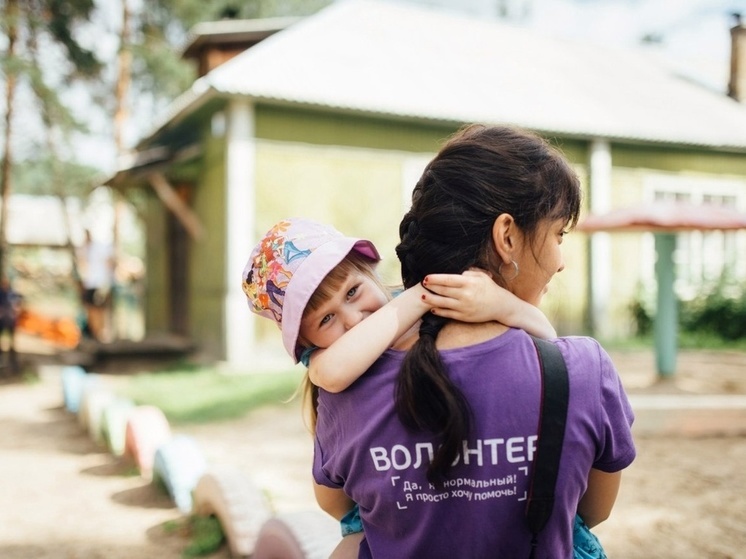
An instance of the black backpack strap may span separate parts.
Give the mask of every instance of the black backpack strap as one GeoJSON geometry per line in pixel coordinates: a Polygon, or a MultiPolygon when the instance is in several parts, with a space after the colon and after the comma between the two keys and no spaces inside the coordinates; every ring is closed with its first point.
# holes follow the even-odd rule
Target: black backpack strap
{"type": "Polygon", "coordinates": [[[565,362],[558,348],[552,343],[532,336],[538,354],[542,377],[542,395],[537,449],[535,455],[526,512],[527,523],[532,534],[531,559],[534,556],[538,539],[538,533],[543,529],[551,514],[554,502],[554,494],[564,440],[569,394],[569,381],[565,362]]]}

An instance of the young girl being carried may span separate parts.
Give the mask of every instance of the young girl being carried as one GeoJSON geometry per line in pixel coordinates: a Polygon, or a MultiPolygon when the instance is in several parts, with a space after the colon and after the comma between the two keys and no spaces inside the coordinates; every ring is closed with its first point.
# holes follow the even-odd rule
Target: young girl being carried
{"type": "MultiPolygon", "coordinates": [[[[269,230],[254,249],[243,272],[242,285],[252,311],[276,322],[281,329],[284,346],[295,362],[303,362],[308,368],[304,383],[311,427],[315,425],[315,395],[319,387],[330,392],[339,392],[350,386],[389,348],[395,348],[417,333],[416,325],[423,314],[431,312],[447,318],[469,322],[492,320],[521,329],[541,338],[556,337],[555,330],[542,312],[496,284],[486,273],[476,270],[459,274],[436,274],[428,276],[423,282],[396,295],[382,285],[375,268],[381,257],[371,241],[344,236],[332,227],[308,219],[290,218],[279,222],[269,230]]],[[[340,521],[344,538],[332,558],[357,557],[357,546],[362,536],[362,527],[355,503],[340,490],[314,485],[320,507],[340,521]]]]}

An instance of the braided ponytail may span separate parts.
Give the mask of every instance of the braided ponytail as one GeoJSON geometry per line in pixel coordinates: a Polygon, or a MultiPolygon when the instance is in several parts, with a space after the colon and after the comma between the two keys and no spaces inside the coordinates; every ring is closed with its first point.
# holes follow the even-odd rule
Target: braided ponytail
{"type": "Polygon", "coordinates": [[[445,474],[456,458],[469,431],[471,411],[468,403],[458,387],[454,385],[447,373],[435,343],[437,334],[448,320],[428,313],[423,317],[419,332],[419,339],[409,351],[403,362],[398,378],[395,393],[395,406],[400,419],[405,426],[434,433],[441,443],[428,468],[427,476],[429,481],[436,485],[440,485],[445,474]]]}
{"type": "MultiPolygon", "coordinates": [[[[436,346],[436,338],[448,319],[427,313],[422,319],[419,331],[419,339],[409,350],[402,364],[395,389],[395,407],[402,423],[409,428],[433,433],[440,443],[428,468],[427,479],[435,485],[440,485],[448,470],[456,458],[469,431],[471,411],[468,402],[460,390],[451,380],[436,346]]],[[[395,249],[401,264],[402,279],[405,285],[412,285],[424,277],[418,255],[417,247],[423,241],[416,214],[415,207],[405,215],[400,225],[400,243],[395,249]]],[[[423,180],[414,191],[418,201],[423,180]]]]}

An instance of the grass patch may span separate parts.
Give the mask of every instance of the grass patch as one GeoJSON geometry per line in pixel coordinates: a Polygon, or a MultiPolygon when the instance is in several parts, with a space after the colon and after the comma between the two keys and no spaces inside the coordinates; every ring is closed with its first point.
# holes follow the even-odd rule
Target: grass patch
{"type": "Polygon", "coordinates": [[[190,520],[191,541],[190,545],[186,547],[182,555],[186,559],[208,555],[218,550],[225,541],[225,537],[219,521],[216,517],[212,516],[203,517],[199,516],[193,516],[190,520]]]}
{"type": "Polygon", "coordinates": [[[210,555],[220,549],[226,541],[225,535],[218,519],[214,516],[204,516],[190,515],[190,516],[168,521],[163,524],[163,529],[165,534],[179,536],[189,541],[182,553],[182,558],[188,559],[210,555]]]}
{"type": "Polygon", "coordinates": [[[152,405],[161,409],[171,423],[202,423],[237,418],[260,406],[285,402],[293,395],[302,378],[302,372],[297,371],[242,374],[226,374],[214,369],[203,368],[187,370],[179,370],[140,374],[132,377],[122,389],[123,395],[142,405],[152,405]]]}

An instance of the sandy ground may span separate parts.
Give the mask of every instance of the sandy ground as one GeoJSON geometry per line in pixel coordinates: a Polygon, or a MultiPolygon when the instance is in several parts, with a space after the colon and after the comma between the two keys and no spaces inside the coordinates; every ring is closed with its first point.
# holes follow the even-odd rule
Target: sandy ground
{"type": "MultiPolygon", "coordinates": [[[[132,468],[95,444],[74,415],[64,410],[58,369],[43,368],[40,383],[0,383],[0,559],[178,559],[188,542],[181,532],[166,532],[165,523],[184,519],[167,496],[132,472],[132,468]]],[[[733,558],[746,556],[746,430],[739,436],[638,435],[638,460],[626,471],[618,503],[610,519],[596,530],[611,559],[733,558]]],[[[287,404],[262,408],[240,419],[173,430],[196,437],[210,464],[239,469],[266,492],[276,512],[316,509],[310,486],[311,441],[301,421],[297,404],[287,404]]],[[[682,353],[675,382],[653,384],[653,355],[644,352],[612,354],[630,394],[715,394],[746,395],[746,353],[682,353]]],[[[229,551],[224,548],[211,557],[225,559],[229,551]]]]}

